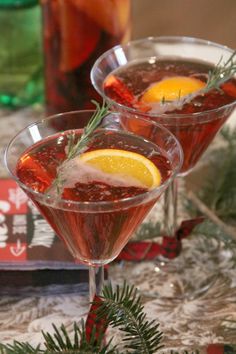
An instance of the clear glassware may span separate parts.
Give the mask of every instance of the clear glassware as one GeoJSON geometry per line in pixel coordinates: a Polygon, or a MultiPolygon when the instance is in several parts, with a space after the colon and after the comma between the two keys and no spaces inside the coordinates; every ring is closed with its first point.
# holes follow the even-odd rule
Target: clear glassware
{"type": "MultiPolygon", "coordinates": [[[[149,79],[149,75],[146,71],[143,74],[142,69],[138,69],[139,63],[148,62],[153,66],[161,60],[172,60],[172,65],[176,61],[202,63],[215,66],[227,62],[232,55],[234,51],[228,47],[202,39],[183,37],[149,37],[143,39],[132,41],[125,45],[119,45],[104,53],[95,63],[91,72],[91,80],[98,93],[109,103],[113,110],[154,121],[170,130],[176,137],[181,144],[184,155],[184,159],[182,167],[178,177],[185,176],[193,169],[220,129],[233,112],[236,104],[236,88],[232,89],[232,102],[223,104],[217,107],[213,101],[211,108],[204,109],[201,111],[190,111],[178,110],[162,112],[153,110],[149,110],[139,104],[138,99],[133,106],[132,101],[133,97],[139,97],[140,92],[138,90],[150,84],[149,79]],[[119,82],[117,80],[116,86],[110,81],[113,92],[104,87],[104,83],[108,76],[113,79],[118,77],[116,74],[123,69],[124,74],[119,82]],[[133,64],[137,66],[132,68],[132,80],[128,70],[133,64]],[[119,99],[115,98],[118,91],[119,99]]],[[[178,227],[177,223],[178,179],[177,177],[169,186],[164,195],[163,235],[175,237],[175,233],[178,227]]],[[[204,291],[211,285],[209,280],[207,288],[204,281],[204,291]]],[[[201,289],[193,289],[197,294],[201,293],[201,289]]],[[[168,260],[162,258],[164,266],[168,260]]],[[[184,75],[180,72],[171,75],[184,75]]]]}
{"type": "MultiPolygon", "coordinates": [[[[52,192],[50,188],[54,180],[57,169],[65,158],[69,139],[67,136],[73,132],[80,134],[92,115],[94,111],[79,111],[60,114],[31,125],[19,132],[8,145],[5,155],[5,162],[10,174],[33,202],[55,231],[58,236],[63,239],[68,249],[76,259],[89,266],[90,299],[94,299],[94,294],[100,294],[103,282],[103,266],[115,259],[159,197],[180,170],[182,162],[182,150],[176,138],[165,128],[152,121],[116,113],[110,113],[103,120],[99,127],[100,135],[91,144],[89,149],[116,148],[120,149],[122,145],[127,150],[138,152],[151,158],[154,150],[170,162],[171,168],[159,186],[141,192],[135,195],[131,194],[127,197],[118,197],[114,200],[104,200],[80,201],[76,198],[76,192],[73,188],[69,190],[63,187],[59,196],[57,191],[52,192]],[[142,125],[142,132],[141,137],[134,134],[129,128],[138,125],[142,125]]],[[[72,177],[72,169],[66,168],[64,178],[68,183],[72,177]]],[[[164,174],[166,167],[163,167],[164,174]]]]}

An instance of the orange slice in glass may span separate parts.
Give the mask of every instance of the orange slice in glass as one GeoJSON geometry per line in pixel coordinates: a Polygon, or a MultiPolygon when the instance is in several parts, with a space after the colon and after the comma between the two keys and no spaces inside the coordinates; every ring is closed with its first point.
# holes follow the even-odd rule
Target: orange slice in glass
{"type": "Polygon", "coordinates": [[[125,178],[131,178],[137,180],[143,187],[151,189],[160,185],[161,183],[161,175],[159,170],[153,162],[144,156],[140,154],[133,152],[124,150],[114,149],[98,149],[81,154],[79,158],[84,162],[91,165],[105,173],[124,177],[125,178]]]}
{"type": "Polygon", "coordinates": [[[150,103],[159,102],[163,100],[168,101],[172,101],[180,99],[182,97],[200,90],[206,85],[203,81],[193,78],[181,76],[175,76],[173,77],[169,77],[151,85],[145,92],[142,97],[142,101],[146,103],[150,103]]]}

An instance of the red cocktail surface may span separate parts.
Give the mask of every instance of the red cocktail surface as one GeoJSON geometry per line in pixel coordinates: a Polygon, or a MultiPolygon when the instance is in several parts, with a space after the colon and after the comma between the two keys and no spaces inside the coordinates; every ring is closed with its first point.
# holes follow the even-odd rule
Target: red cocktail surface
{"type": "MultiPolygon", "coordinates": [[[[180,109],[174,109],[170,112],[166,111],[166,121],[165,114],[159,114],[156,110],[156,103],[146,99],[148,90],[152,89],[155,84],[169,78],[181,78],[185,77],[200,81],[204,84],[207,80],[209,71],[215,68],[205,62],[180,59],[181,58],[156,59],[152,58],[151,60],[141,61],[134,61],[117,69],[106,78],[103,89],[106,96],[116,102],[123,106],[115,107],[121,110],[126,107],[135,109],[146,117],[154,120],[166,126],[177,138],[181,144],[184,152],[184,162],[181,172],[186,172],[195,166],[195,165],[214,137],[229,116],[233,109],[233,105],[225,110],[219,108],[229,104],[236,100],[236,80],[232,78],[226,82],[218,89],[213,89],[206,93],[200,94],[187,103],[180,109]]],[[[165,96],[163,93],[163,101],[165,101],[165,96]]],[[[179,88],[181,95],[181,85],[179,88]]]]}

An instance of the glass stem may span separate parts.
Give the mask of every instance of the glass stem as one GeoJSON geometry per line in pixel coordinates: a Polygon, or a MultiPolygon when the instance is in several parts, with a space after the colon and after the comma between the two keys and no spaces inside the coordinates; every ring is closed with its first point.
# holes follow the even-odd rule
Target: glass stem
{"type": "Polygon", "coordinates": [[[90,302],[94,300],[94,296],[97,295],[99,296],[101,293],[103,287],[104,281],[104,268],[103,266],[95,267],[90,266],[89,269],[89,292],[90,302]]]}
{"type": "Polygon", "coordinates": [[[177,215],[178,195],[178,181],[176,177],[170,184],[166,190],[164,196],[164,233],[165,235],[174,237],[175,235],[176,230],[177,226],[177,215]]]}

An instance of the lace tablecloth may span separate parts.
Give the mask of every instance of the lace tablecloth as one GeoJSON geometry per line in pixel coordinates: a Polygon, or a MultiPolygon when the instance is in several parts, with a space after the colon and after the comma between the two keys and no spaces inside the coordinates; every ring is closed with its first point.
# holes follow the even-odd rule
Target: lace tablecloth
{"type": "MultiPolygon", "coordinates": [[[[214,238],[207,239],[201,235],[195,235],[183,242],[183,251],[179,257],[165,265],[160,262],[125,262],[113,263],[109,268],[109,278],[114,284],[121,283],[124,279],[138,287],[143,299],[145,308],[148,318],[157,320],[164,335],[163,343],[167,349],[194,348],[202,348],[200,353],[205,353],[205,347],[211,343],[236,343],[236,251],[227,248],[225,244],[214,238]],[[199,288],[205,287],[203,291],[192,296],[191,287],[193,285],[199,284],[199,288]]],[[[61,285],[53,284],[42,287],[27,287],[19,288],[17,293],[8,293],[7,289],[14,284],[1,284],[0,309],[0,342],[10,342],[14,339],[20,341],[29,341],[33,346],[42,341],[41,330],[48,331],[52,330],[52,323],[59,325],[63,323],[68,330],[72,330],[74,320],[78,321],[88,308],[87,291],[87,284],[61,285]]],[[[28,123],[36,120],[41,113],[26,109],[20,112],[0,112],[1,150],[13,135],[28,123]]],[[[8,176],[2,163],[0,173],[2,178],[8,176]]]]}

